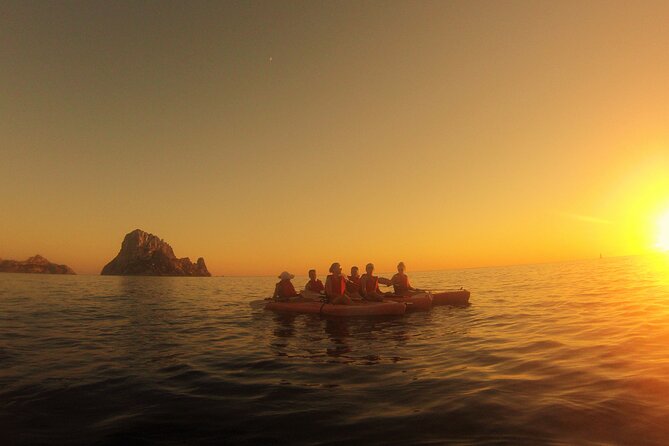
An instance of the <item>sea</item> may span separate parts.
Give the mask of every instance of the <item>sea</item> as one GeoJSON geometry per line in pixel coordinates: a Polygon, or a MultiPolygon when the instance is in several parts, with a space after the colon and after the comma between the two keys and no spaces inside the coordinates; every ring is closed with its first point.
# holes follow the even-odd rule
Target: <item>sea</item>
{"type": "MultiPolygon", "coordinates": [[[[271,295],[276,277],[221,277],[203,278],[80,276],[0,274],[0,445],[349,445],[534,444],[569,445],[669,445],[669,255],[659,254],[558,263],[409,273],[413,286],[434,290],[464,287],[472,292],[469,307],[440,307],[395,317],[329,318],[313,315],[279,315],[250,303],[271,295]]],[[[307,278],[299,277],[293,281],[300,286],[307,278]]]]}

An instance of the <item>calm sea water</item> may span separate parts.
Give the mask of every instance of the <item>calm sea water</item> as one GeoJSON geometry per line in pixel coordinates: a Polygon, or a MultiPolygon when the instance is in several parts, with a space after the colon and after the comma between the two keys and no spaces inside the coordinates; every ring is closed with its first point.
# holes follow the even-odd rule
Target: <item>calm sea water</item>
{"type": "Polygon", "coordinates": [[[430,312],[383,319],[328,319],[310,315],[284,316],[250,308],[248,302],[271,293],[274,278],[155,278],[0,274],[0,444],[368,444],[669,444],[669,257],[659,256],[602,259],[569,263],[460,270],[410,274],[415,285],[435,289],[464,286],[473,291],[469,308],[436,307],[430,312]]]}

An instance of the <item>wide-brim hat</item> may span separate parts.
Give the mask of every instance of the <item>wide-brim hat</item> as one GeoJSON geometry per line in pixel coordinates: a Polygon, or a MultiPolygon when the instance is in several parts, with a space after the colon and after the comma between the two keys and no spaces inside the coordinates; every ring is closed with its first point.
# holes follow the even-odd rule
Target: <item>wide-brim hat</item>
{"type": "Polygon", "coordinates": [[[295,276],[286,271],[284,271],[277,277],[283,280],[292,280],[295,276]]]}

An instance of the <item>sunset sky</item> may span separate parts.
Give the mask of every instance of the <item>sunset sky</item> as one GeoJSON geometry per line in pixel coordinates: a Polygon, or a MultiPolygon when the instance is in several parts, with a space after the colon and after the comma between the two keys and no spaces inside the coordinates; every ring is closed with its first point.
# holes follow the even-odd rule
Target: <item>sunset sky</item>
{"type": "Polygon", "coordinates": [[[410,271],[554,261],[649,252],[658,244],[669,201],[669,2],[560,1],[408,2],[166,2],[22,1],[0,1],[0,258],[24,259],[37,253],[82,273],[97,274],[117,253],[124,235],[137,227],[166,239],[179,257],[204,257],[212,274],[275,274],[285,269],[301,275],[312,266],[324,273],[331,262],[340,261],[344,267],[374,261],[379,271],[389,271],[402,259],[410,271]]]}

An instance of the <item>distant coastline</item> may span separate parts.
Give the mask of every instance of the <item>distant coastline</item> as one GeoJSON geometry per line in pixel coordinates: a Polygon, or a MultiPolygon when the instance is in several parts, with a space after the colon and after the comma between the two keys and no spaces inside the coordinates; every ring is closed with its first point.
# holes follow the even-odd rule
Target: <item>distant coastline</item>
{"type": "Polygon", "coordinates": [[[24,261],[8,260],[0,260],[0,272],[15,273],[49,274],[67,274],[74,275],[76,274],[69,266],[61,264],[56,264],[49,261],[45,258],[39,255],[36,255],[24,261]]]}

